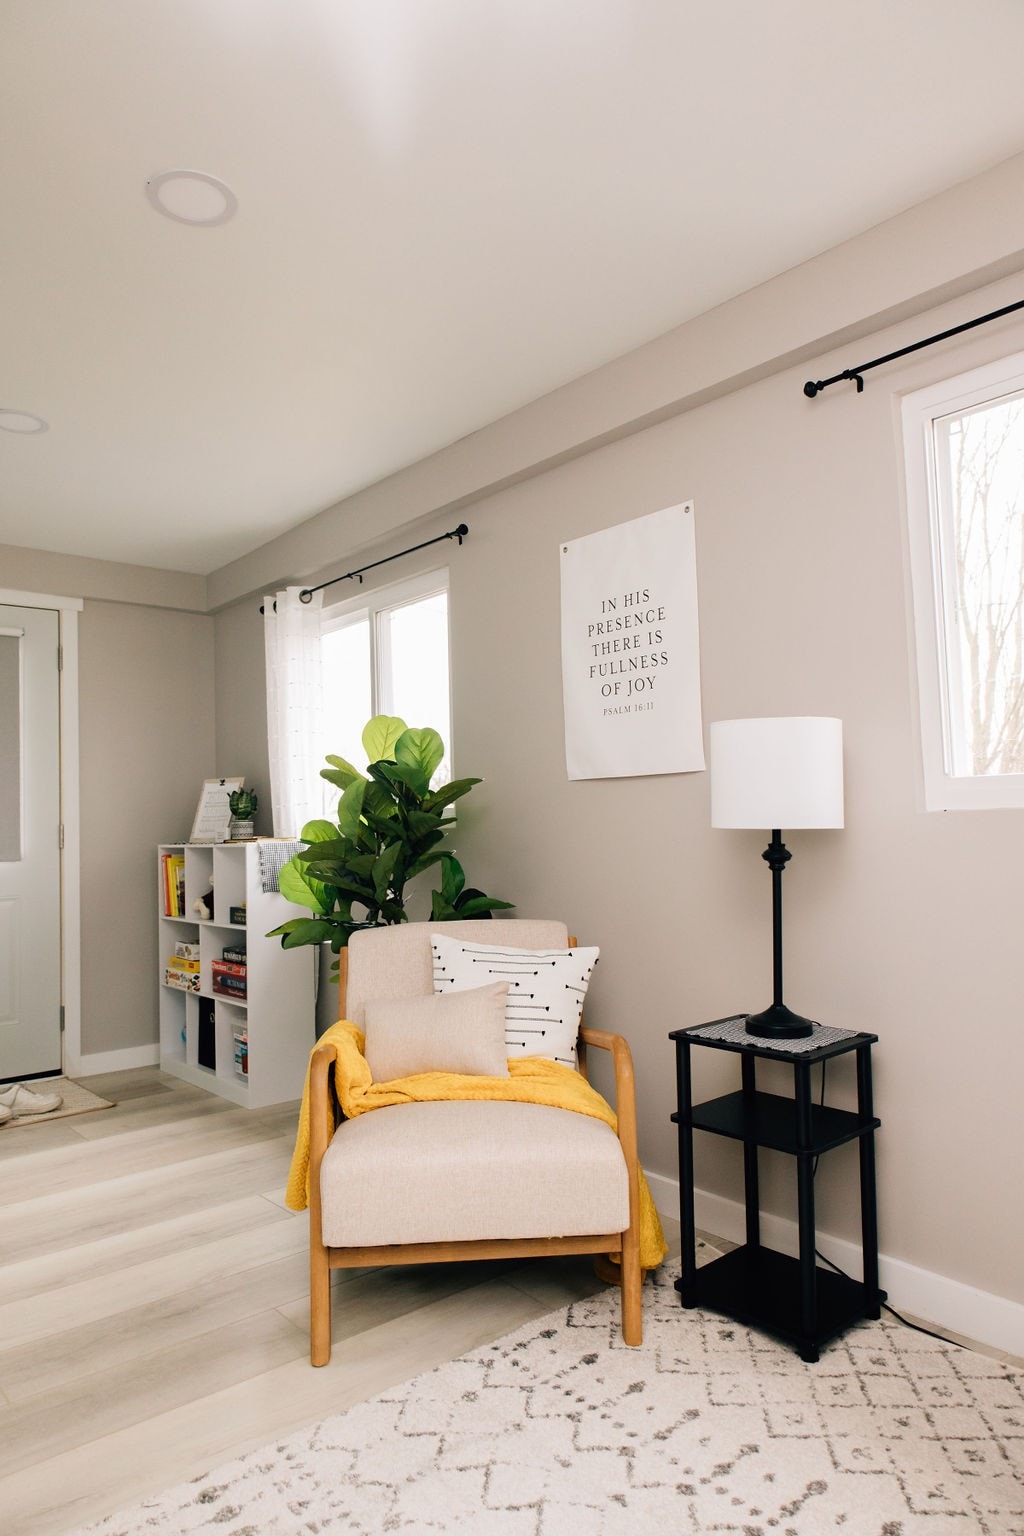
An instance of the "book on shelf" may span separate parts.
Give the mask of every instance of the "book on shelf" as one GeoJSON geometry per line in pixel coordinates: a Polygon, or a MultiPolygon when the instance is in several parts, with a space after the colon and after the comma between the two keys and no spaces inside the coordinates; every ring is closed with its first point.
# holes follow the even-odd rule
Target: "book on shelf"
{"type": "Polygon", "coordinates": [[[213,974],[231,975],[245,978],[247,971],[246,964],[222,958],[223,959],[210,961],[213,974]]]}
{"type": "Polygon", "coordinates": [[[196,960],[200,960],[200,947],[198,941],[175,941],[173,953],[176,958],[196,960]]]}
{"type": "Polygon", "coordinates": [[[200,970],[200,959],[186,959],[173,954],[168,959],[166,968],[180,972],[194,974],[198,974],[200,970]]]}
{"type": "Polygon", "coordinates": [[[213,960],[211,964],[211,990],[218,995],[231,997],[244,1001],[247,995],[247,975],[245,966],[231,962],[213,960]]]}
{"type": "Polygon", "coordinates": [[[185,916],[185,891],[184,854],[164,853],[162,857],[164,916],[178,918],[185,916]]]}
{"type": "Polygon", "coordinates": [[[247,962],[247,954],[245,946],[233,945],[226,945],[222,951],[222,959],[226,962],[236,963],[244,966],[247,962]]]}
{"type": "Polygon", "coordinates": [[[213,978],[211,986],[212,990],[215,995],[236,1001],[243,1002],[247,1001],[247,990],[245,980],[240,978],[229,977],[213,978]]]}

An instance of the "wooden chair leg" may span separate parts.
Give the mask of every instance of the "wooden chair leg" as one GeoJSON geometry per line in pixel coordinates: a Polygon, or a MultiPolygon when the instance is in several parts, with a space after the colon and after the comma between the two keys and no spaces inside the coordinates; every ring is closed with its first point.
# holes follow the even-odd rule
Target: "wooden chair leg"
{"type": "Polygon", "coordinates": [[[642,1342],[642,1295],[643,1273],[640,1266],[639,1233],[634,1229],[629,1229],[623,1236],[623,1245],[621,1255],[621,1307],[623,1340],[629,1346],[639,1346],[642,1342]]]}
{"type": "Polygon", "coordinates": [[[331,1354],[331,1318],[330,1273],[327,1250],[311,1239],[310,1252],[310,1357],[312,1366],[323,1366],[329,1362],[331,1354]]]}

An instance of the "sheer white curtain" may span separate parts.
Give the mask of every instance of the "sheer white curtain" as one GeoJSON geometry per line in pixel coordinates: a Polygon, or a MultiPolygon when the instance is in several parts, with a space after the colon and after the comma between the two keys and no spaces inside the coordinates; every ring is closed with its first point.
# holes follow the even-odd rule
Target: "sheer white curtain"
{"type": "Polygon", "coordinates": [[[301,603],[297,585],[264,596],[268,734],[274,836],[296,838],[307,821],[322,815],[323,783],[318,774],[323,763],[321,657],[320,640],[321,593],[314,593],[309,603],[301,603]]]}

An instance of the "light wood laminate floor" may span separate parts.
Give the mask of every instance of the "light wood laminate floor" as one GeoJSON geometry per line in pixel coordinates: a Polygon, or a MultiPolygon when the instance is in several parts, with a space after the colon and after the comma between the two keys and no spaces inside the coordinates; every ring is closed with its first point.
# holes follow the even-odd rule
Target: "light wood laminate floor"
{"type": "Polygon", "coordinates": [[[482,1343],[597,1287],[588,1259],[428,1266],[336,1273],[334,1350],[330,1366],[315,1371],[308,1363],[307,1217],[287,1211],[282,1200],[297,1113],[294,1105],[251,1113],[150,1068],[86,1080],[91,1089],[118,1102],[107,1110],[0,1132],[0,1527],[8,1536],[56,1536],[319,1419],[482,1343]]]}

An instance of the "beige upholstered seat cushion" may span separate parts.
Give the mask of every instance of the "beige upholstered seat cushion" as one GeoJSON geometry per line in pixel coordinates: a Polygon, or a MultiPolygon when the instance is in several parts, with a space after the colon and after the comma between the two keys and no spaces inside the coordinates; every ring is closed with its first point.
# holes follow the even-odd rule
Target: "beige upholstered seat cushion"
{"type": "Polygon", "coordinates": [[[608,1124],[578,1113],[538,1105],[490,1101],[442,1101],[405,1104],[378,1109],[341,1123],[320,1168],[323,1241],[331,1247],[615,1233],[628,1225],[628,1177],[620,1143],[608,1124]]]}

